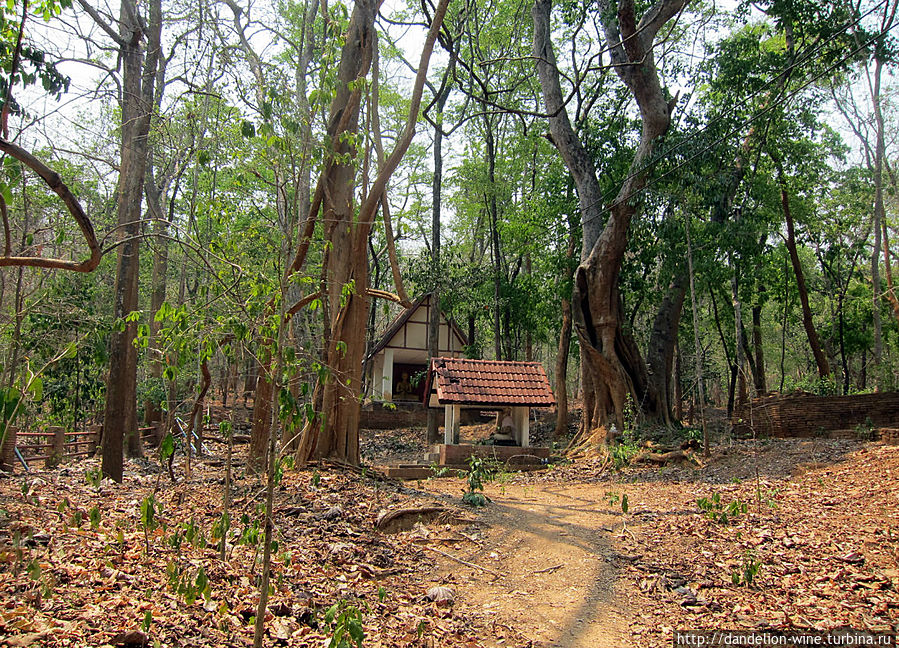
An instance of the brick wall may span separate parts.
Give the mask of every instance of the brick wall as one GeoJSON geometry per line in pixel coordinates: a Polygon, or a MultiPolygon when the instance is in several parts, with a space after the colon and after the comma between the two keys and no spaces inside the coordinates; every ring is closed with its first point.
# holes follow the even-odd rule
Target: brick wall
{"type": "Polygon", "coordinates": [[[361,413],[360,428],[365,429],[392,429],[427,426],[427,412],[422,404],[398,404],[395,410],[376,403],[370,407],[366,406],[361,413]]]}
{"type": "MultiPolygon", "coordinates": [[[[361,413],[360,422],[360,429],[384,430],[427,426],[427,411],[422,403],[397,401],[395,409],[378,402],[366,404],[361,413]]],[[[462,409],[461,414],[461,424],[468,425],[489,422],[490,418],[481,418],[479,410],[462,409]]],[[[444,411],[442,407],[437,410],[439,425],[442,429],[444,421],[444,411]]]]}
{"type": "Polygon", "coordinates": [[[878,393],[844,396],[825,397],[802,394],[778,395],[755,399],[737,410],[734,417],[734,431],[739,435],[750,436],[754,433],[760,436],[789,437],[839,436],[854,437],[855,426],[865,426],[868,422],[876,428],[899,428],[899,392],[878,393]]]}

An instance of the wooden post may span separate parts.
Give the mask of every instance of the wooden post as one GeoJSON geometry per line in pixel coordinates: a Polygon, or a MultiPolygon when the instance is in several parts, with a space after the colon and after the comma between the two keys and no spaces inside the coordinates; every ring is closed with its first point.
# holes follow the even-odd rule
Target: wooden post
{"type": "Polygon", "coordinates": [[[0,469],[13,474],[16,460],[15,453],[15,448],[18,428],[13,426],[9,426],[6,436],[0,448],[0,469]]]}
{"type": "Polygon", "coordinates": [[[63,427],[59,426],[52,426],[47,428],[47,435],[51,438],[52,448],[49,449],[45,463],[45,469],[55,468],[62,460],[65,454],[65,431],[63,427]]]}
{"type": "Polygon", "coordinates": [[[444,443],[448,445],[459,444],[459,432],[461,416],[461,406],[448,404],[444,406],[445,410],[444,443]]]}
{"type": "Polygon", "coordinates": [[[100,447],[102,432],[102,425],[98,424],[93,424],[95,425],[90,426],[89,431],[93,432],[93,436],[90,440],[93,442],[93,446],[92,450],[95,452],[100,447]]]}

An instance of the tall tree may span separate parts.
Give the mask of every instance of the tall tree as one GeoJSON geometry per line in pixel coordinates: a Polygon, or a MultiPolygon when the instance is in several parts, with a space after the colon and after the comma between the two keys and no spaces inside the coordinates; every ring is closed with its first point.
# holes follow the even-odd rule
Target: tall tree
{"type": "Polygon", "coordinates": [[[117,196],[117,218],[119,247],[114,296],[114,316],[119,323],[111,335],[109,371],[103,421],[102,469],[105,476],[120,482],[123,477],[123,439],[127,434],[129,454],[141,454],[140,439],[137,429],[136,387],[137,371],[137,350],[134,344],[138,322],[127,315],[138,310],[139,244],[141,209],[148,151],[148,139],[160,46],[162,17],[161,0],[150,1],[148,21],[141,16],[136,0],[121,0],[117,31],[85,0],[78,0],[82,7],[116,44],[122,72],[120,100],[121,121],[119,178],[117,196]]]}
{"type": "MultiPolygon", "coordinates": [[[[393,150],[379,170],[357,212],[355,207],[356,163],[362,83],[371,66],[375,39],[374,24],[378,3],[371,0],[360,0],[355,4],[342,50],[337,76],[336,92],[331,103],[327,134],[334,148],[321,176],[304,234],[308,234],[320,207],[326,251],[323,272],[326,282],[326,292],[323,296],[329,315],[324,343],[324,360],[329,372],[316,387],[321,406],[315,417],[307,423],[297,455],[301,461],[326,457],[354,463],[359,463],[359,422],[362,381],[361,372],[370,295],[367,251],[372,225],[389,179],[405,154],[414,136],[430,56],[448,6],[448,0],[442,0],[436,8],[422,52],[405,126],[393,150]]],[[[304,235],[298,253],[287,272],[293,273],[303,265],[310,238],[304,235]]]]}
{"type": "Polygon", "coordinates": [[[625,0],[617,5],[601,0],[598,8],[606,45],[616,73],[636,101],[640,114],[642,127],[639,142],[627,176],[606,214],[593,160],[572,127],[566,110],[552,44],[550,24],[551,0],[536,0],[532,13],[534,25],[534,53],[552,138],[573,177],[578,191],[583,227],[581,262],[575,273],[573,298],[575,327],[580,343],[584,382],[584,417],[586,430],[603,427],[612,419],[622,428],[627,395],[658,416],[660,394],[652,393],[646,378],[646,369],[634,342],[623,330],[618,281],[631,221],[639,212],[639,197],[648,180],[648,167],[656,142],[669,128],[673,104],[661,85],[655,64],[654,41],[661,28],[683,9],[688,0],[661,0],[648,8],[638,22],[634,0],[625,0]]]}

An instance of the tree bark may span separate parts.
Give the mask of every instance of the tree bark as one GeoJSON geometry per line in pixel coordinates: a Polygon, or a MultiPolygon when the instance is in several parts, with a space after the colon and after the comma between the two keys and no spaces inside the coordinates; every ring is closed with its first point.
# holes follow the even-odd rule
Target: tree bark
{"type": "MultiPolygon", "coordinates": [[[[448,67],[441,91],[436,98],[435,105],[437,116],[434,130],[433,157],[434,169],[432,179],[431,259],[431,276],[433,285],[430,302],[428,329],[428,352],[429,360],[439,355],[440,290],[439,271],[440,264],[441,208],[443,169],[443,143],[442,116],[451,88],[449,81],[450,77],[448,67]]],[[[439,424],[440,410],[429,407],[427,411],[427,444],[433,444],[439,442],[439,424]]],[[[456,59],[451,53],[450,68],[456,59]]]]}
{"type": "MultiPolygon", "coordinates": [[[[755,303],[752,308],[752,333],[753,347],[755,358],[755,365],[753,373],[754,385],[757,396],[764,395],[767,391],[762,333],[761,320],[762,307],[761,303],[755,303]]],[[[760,295],[763,291],[760,288],[760,295]]]]}
{"type": "MultiPolygon", "coordinates": [[[[330,141],[334,143],[334,158],[328,162],[320,181],[322,213],[325,225],[324,234],[328,252],[325,268],[326,292],[324,299],[329,309],[328,336],[325,340],[325,361],[330,375],[315,389],[321,396],[321,407],[317,417],[307,423],[296,456],[301,463],[316,458],[331,458],[355,464],[359,462],[359,424],[365,325],[368,308],[368,267],[367,244],[374,218],[390,177],[405,153],[414,136],[425,78],[431,53],[448,6],[448,0],[441,0],[437,7],[422,53],[405,128],[357,211],[354,206],[356,138],[359,122],[361,81],[367,74],[372,61],[375,17],[379,4],[374,0],[358,0],[354,6],[340,60],[335,95],[331,104],[328,131],[330,141]]],[[[299,252],[289,272],[303,265],[299,252]]]]}
{"type": "MultiPolygon", "coordinates": [[[[123,71],[121,98],[122,119],[119,180],[117,202],[117,221],[120,241],[114,295],[114,319],[119,322],[138,308],[139,244],[141,208],[148,147],[148,136],[152,102],[145,102],[145,92],[151,97],[155,66],[152,75],[143,78],[144,54],[141,44],[143,33],[138,20],[137,6],[134,0],[123,0],[120,13],[119,54],[123,71]]],[[[132,321],[111,333],[110,360],[103,424],[102,465],[103,475],[121,483],[123,476],[122,450],[124,437],[127,433],[129,454],[140,454],[140,438],[137,430],[136,409],[136,380],[137,352],[134,343],[138,322],[132,321]]],[[[151,2],[150,41],[148,56],[158,56],[159,31],[161,27],[161,0],[151,2]]]]}
{"type": "Polygon", "coordinates": [[[491,255],[493,263],[493,282],[494,292],[493,315],[494,353],[496,360],[503,360],[502,345],[501,312],[501,283],[502,263],[498,225],[498,208],[496,192],[495,163],[495,142],[491,115],[485,110],[484,115],[485,137],[485,161],[487,165],[487,179],[488,185],[485,200],[490,223],[491,245],[491,255]]]}
{"type": "Polygon", "coordinates": [[[831,372],[828,360],[821,347],[820,339],[815,328],[811,311],[805,279],[798,254],[795,236],[795,232],[786,180],[780,160],[772,156],[776,166],[781,193],[781,201],[787,228],[786,244],[796,279],[797,292],[802,306],[803,324],[816,364],[819,378],[823,379],[829,376],[831,372]]]}
{"type": "Polygon", "coordinates": [[[577,246],[575,225],[573,218],[569,218],[569,239],[566,254],[566,261],[565,272],[562,283],[561,310],[562,317],[559,344],[557,355],[555,372],[556,378],[555,392],[556,400],[556,424],[553,434],[555,439],[566,435],[568,428],[568,399],[567,380],[572,328],[572,313],[570,292],[573,273],[572,263],[577,246]]]}
{"type": "MultiPolygon", "coordinates": [[[[154,247],[150,295],[148,355],[149,372],[152,379],[164,386],[162,378],[164,363],[163,352],[158,340],[161,323],[156,320],[155,315],[166,299],[169,248],[168,229],[174,215],[175,202],[180,184],[180,177],[183,167],[176,172],[178,177],[171,198],[168,202],[168,210],[163,210],[163,202],[171,177],[156,178],[154,150],[149,150],[146,172],[145,193],[148,214],[153,221],[153,232],[157,235],[154,247]]],[[[153,104],[156,111],[160,109],[165,81],[165,59],[160,57],[155,83],[153,104]]],[[[144,424],[149,425],[162,420],[162,411],[158,402],[147,399],[144,404],[144,424]]]]}
{"type": "Polygon", "coordinates": [[[605,426],[612,419],[622,428],[626,399],[629,394],[639,408],[646,403],[658,403],[658,395],[649,393],[652,388],[646,379],[646,368],[632,339],[622,331],[618,283],[630,222],[639,212],[638,199],[647,182],[646,164],[652,156],[655,143],[669,129],[671,109],[657,74],[652,47],[659,29],[685,6],[687,0],[661,0],[648,9],[638,25],[633,0],[624,0],[615,7],[607,0],[599,0],[599,10],[607,47],[616,72],[636,101],[642,121],[640,140],[627,176],[609,209],[607,220],[595,167],[590,156],[574,131],[566,111],[552,44],[550,24],[551,0],[537,0],[532,11],[534,26],[534,53],[552,139],[573,177],[578,191],[583,227],[581,262],[575,273],[573,299],[573,321],[581,346],[585,385],[592,393],[585,396],[585,425],[588,430],[605,426]]]}
{"type": "Polygon", "coordinates": [[[655,400],[643,404],[643,411],[649,418],[667,426],[672,424],[675,419],[673,411],[674,397],[672,386],[673,363],[679,325],[688,282],[684,273],[678,272],[662,302],[655,317],[647,351],[648,385],[647,394],[655,400]]]}

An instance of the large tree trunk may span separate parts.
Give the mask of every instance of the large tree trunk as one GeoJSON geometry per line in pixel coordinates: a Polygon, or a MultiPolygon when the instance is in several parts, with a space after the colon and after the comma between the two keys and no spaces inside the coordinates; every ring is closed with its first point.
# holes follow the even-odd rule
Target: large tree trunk
{"type": "Polygon", "coordinates": [[[674,358],[679,325],[689,279],[683,272],[678,272],[660,306],[655,317],[647,352],[648,382],[648,395],[655,400],[643,404],[643,412],[652,419],[670,426],[675,419],[673,408],[675,401],[672,379],[674,358]]]}
{"type": "MultiPolygon", "coordinates": [[[[888,229],[886,220],[883,185],[885,161],[885,143],[884,120],[881,103],[881,82],[883,61],[876,57],[873,84],[871,91],[876,127],[876,138],[874,160],[875,201],[874,206],[874,225],[882,239],[887,289],[883,294],[890,304],[894,319],[899,323],[899,299],[895,294],[892,271],[892,262],[888,229]]],[[[879,321],[879,304],[877,300],[879,289],[879,276],[873,276],[877,282],[874,287],[875,303],[873,310],[879,321]]],[[[876,379],[879,388],[882,374],[880,366],[881,359],[875,346],[876,379]]],[[[873,269],[880,264],[872,264],[873,269]]],[[[892,23],[892,15],[888,22],[892,23]]],[[[892,10],[895,12],[895,2],[892,10]]]]}
{"type": "Polygon", "coordinates": [[[337,93],[331,104],[328,134],[335,143],[335,157],[345,156],[349,163],[334,162],[325,178],[323,212],[329,253],[327,260],[327,299],[330,316],[330,333],[325,342],[325,362],[331,374],[322,386],[321,428],[319,434],[303,436],[316,443],[306,448],[306,458],[330,457],[354,463],[359,463],[358,421],[360,412],[361,370],[365,325],[369,302],[366,292],[368,285],[367,225],[354,218],[355,160],[356,150],[352,142],[359,126],[360,98],[350,90],[350,84],[364,78],[368,73],[373,57],[374,26],[377,4],[374,0],[360,0],[355,4],[338,71],[337,93]]]}
{"type": "MultiPolygon", "coordinates": [[[[152,103],[145,100],[146,84],[150,84],[149,95],[151,99],[154,72],[143,79],[144,53],[141,46],[143,32],[139,24],[136,2],[125,0],[121,3],[119,53],[123,72],[121,98],[122,120],[121,134],[120,171],[117,202],[117,222],[122,242],[119,248],[114,297],[114,318],[118,321],[138,309],[139,245],[141,206],[148,147],[148,136],[152,103]]],[[[140,455],[140,438],[137,430],[136,385],[137,352],[134,343],[138,322],[130,321],[120,330],[113,330],[110,343],[110,361],[103,424],[102,470],[105,476],[121,483],[123,475],[122,451],[124,436],[128,435],[129,454],[140,455]]],[[[161,1],[154,0],[151,5],[149,56],[158,56],[161,21],[161,1]]]]}
{"type": "Polygon", "coordinates": [[[501,326],[501,273],[504,271],[500,245],[500,237],[498,227],[498,206],[496,192],[495,163],[496,154],[494,132],[492,118],[485,106],[484,116],[485,136],[485,160],[487,167],[488,194],[484,197],[489,218],[491,238],[491,255],[493,263],[493,284],[494,292],[493,315],[494,352],[496,360],[503,360],[502,345],[503,338],[501,326]]]}
{"type": "Polygon", "coordinates": [[[753,375],[755,388],[757,396],[762,396],[767,392],[767,388],[764,355],[761,320],[762,305],[761,299],[764,292],[761,288],[759,291],[759,303],[754,304],[752,308],[752,340],[755,359],[753,375]]]}
{"type": "Polygon", "coordinates": [[[683,8],[687,0],[661,0],[648,10],[638,25],[633,0],[624,0],[615,8],[608,0],[599,0],[599,10],[606,42],[615,70],[637,102],[642,122],[640,141],[626,179],[612,203],[606,220],[602,196],[592,160],[571,126],[565,107],[551,41],[550,18],[551,0],[536,0],[532,13],[534,24],[534,54],[553,141],[574,178],[578,193],[583,224],[581,263],[574,276],[573,319],[581,347],[585,384],[585,429],[605,427],[612,418],[622,427],[627,395],[639,406],[660,401],[647,380],[646,368],[632,339],[623,332],[618,283],[630,222],[638,212],[638,198],[647,181],[646,163],[652,155],[655,142],[669,129],[671,109],[657,75],[652,48],[658,30],[683,8]]]}
{"type": "MultiPolygon", "coordinates": [[[[147,212],[153,222],[152,228],[155,235],[150,296],[148,358],[150,375],[160,386],[164,386],[162,377],[164,368],[163,350],[159,344],[159,332],[163,323],[156,320],[155,315],[166,299],[169,249],[168,229],[174,215],[174,208],[180,182],[180,177],[183,167],[176,172],[178,177],[171,198],[168,202],[168,210],[164,210],[163,206],[171,176],[156,178],[156,172],[154,151],[149,149],[145,182],[145,196],[147,203],[147,212]]],[[[158,401],[148,398],[144,404],[144,419],[146,426],[163,420],[163,414],[158,401]]],[[[154,92],[154,109],[159,111],[165,82],[165,59],[161,57],[156,76],[154,92]]]]}
{"type": "MultiPolygon", "coordinates": [[[[317,417],[306,425],[297,453],[300,463],[315,458],[331,458],[352,463],[359,463],[359,423],[365,324],[368,308],[368,239],[377,209],[383,199],[388,180],[413,140],[429,58],[449,2],[442,0],[436,10],[422,53],[405,128],[357,211],[354,206],[356,139],[361,101],[361,81],[367,74],[372,61],[375,17],[378,5],[375,0],[358,0],[355,4],[341,55],[335,94],[331,104],[328,131],[329,140],[334,144],[334,157],[328,161],[320,183],[321,214],[325,224],[324,235],[328,250],[325,263],[326,294],[324,299],[329,311],[324,353],[329,376],[316,387],[316,395],[321,395],[321,407],[317,417]]],[[[294,271],[304,263],[305,253],[301,248],[288,271],[294,271]]],[[[308,236],[300,244],[307,245],[308,236]]]]}

